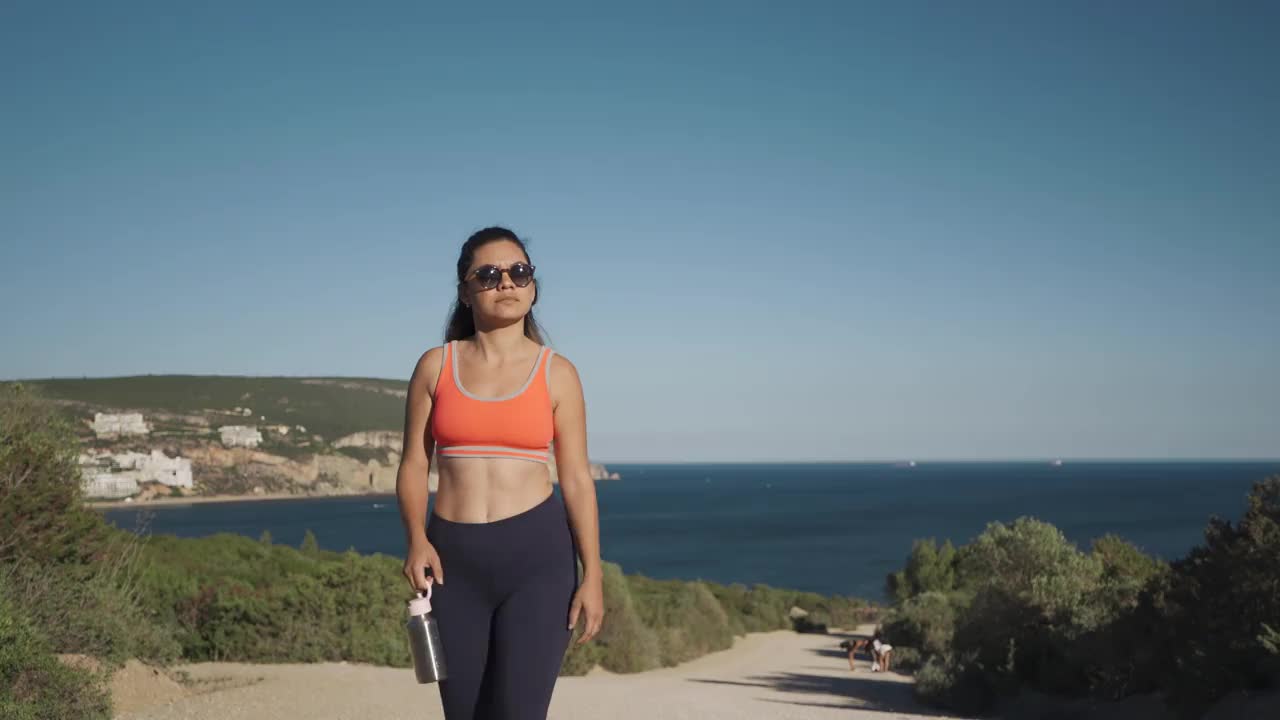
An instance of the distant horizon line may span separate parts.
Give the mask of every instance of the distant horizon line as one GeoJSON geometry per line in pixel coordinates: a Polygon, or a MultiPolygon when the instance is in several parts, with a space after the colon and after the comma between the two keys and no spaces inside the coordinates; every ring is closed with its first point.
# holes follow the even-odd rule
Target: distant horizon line
{"type": "Polygon", "coordinates": [[[1144,457],[1130,456],[1102,457],[1039,456],[1033,457],[972,458],[904,458],[843,460],[806,460],[790,459],[756,460],[611,460],[593,458],[591,462],[604,465],[829,465],[854,465],[858,464],[903,466],[907,469],[906,463],[913,462],[918,466],[922,464],[1033,464],[1051,464],[1059,460],[1064,464],[1136,463],[1280,463],[1280,457],[1225,456],[1217,457],[1144,457]]]}
{"type": "Polygon", "coordinates": [[[38,382],[52,380],[97,380],[126,379],[146,377],[211,377],[248,379],[255,378],[284,379],[324,379],[347,380],[372,380],[408,383],[408,378],[394,378],[371,376],[339,375],[290,375],[199,372],[148,372],[140,373],[109,375],[72,375],[0,379],[0,383],[38,382]]]}

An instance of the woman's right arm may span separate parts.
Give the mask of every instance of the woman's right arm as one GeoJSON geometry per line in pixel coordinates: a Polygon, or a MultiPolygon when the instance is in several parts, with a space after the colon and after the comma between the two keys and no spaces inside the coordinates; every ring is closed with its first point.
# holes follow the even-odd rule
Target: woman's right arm
{"type": "Polygon", "coordinates": [[[427,587],[425,568],[430,567],[435,581],[443,584],[444,578],[438,555],[426,538],[426,528],[429,488],[430,459],[434,446],[429,424],[432,406],[431,379],[438,377],[442,360],[442,351],[439,347],[428,350],[420,357],[411,376],[407,393],[401,459],[397,475],[396,489],[402,520],[406,534],[407,553],[404,572],[413,589],[425,591],[427,587]]]}

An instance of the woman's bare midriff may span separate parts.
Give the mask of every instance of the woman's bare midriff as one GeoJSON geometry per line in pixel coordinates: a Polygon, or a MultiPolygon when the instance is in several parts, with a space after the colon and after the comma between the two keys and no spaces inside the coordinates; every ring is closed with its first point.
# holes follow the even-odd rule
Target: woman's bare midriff
{"type": "Polygon", "coordinates": [[[540,462],[503,458],[447,458],[438,458],[439,478],[433,513],[446,520],[462,523],[489,523],[513,516],[537,506],[554,492],[548,465],[540,462]]]}

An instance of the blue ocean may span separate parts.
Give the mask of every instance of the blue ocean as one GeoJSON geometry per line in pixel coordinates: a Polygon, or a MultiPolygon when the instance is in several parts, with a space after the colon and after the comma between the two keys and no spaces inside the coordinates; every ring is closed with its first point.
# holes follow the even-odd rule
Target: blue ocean
{"type": "MultiPolygon", "coordinates": [[[[874,464],[609,464],[623,479],[596,483],[600,512],[602,557],[619,564],[627,574],[773,586],[884,600],[885,575],[902,567],[916,537],[967,543],[989,523],[1031,516],[1053,523],[1082,548],[1106,533],[1118,534],[1152,555],[1175,560],[1200,541],[1210,515],[1238,521],[1252,483],[1280,471],[1280,462],[1067,462],[1059,466],[1045,462],[874,464]]],[[[108,519],[122,528],[136,529],[140,512],[149,516],[147,531],[193,537],[228,531],[256,538],[267,529],[276,543],[297,545],[309,528],[324,548],[403,556],[404,540],[395,495],[179,505],[145,510],[132,508],[103,511],[108,519]]]]}

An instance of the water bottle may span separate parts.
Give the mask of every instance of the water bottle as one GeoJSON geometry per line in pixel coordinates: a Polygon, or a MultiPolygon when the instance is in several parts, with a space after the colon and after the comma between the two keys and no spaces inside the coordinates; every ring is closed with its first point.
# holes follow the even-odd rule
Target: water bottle
{"type": "Polygon", "coordinates": [[[433,578],[427,577],[427,592],[417,591],[416,597],[408,602],[408,618],[406,623],[416,678],[419,683],[429,683],[445,679],[447,676],[443,650],[436,620],[432,615],[430,601],[433,578]]]}

